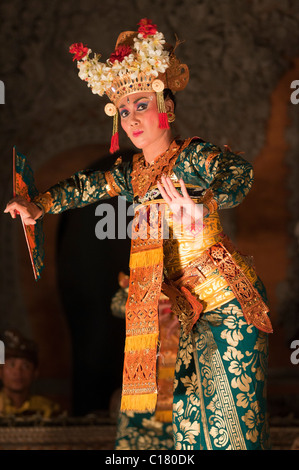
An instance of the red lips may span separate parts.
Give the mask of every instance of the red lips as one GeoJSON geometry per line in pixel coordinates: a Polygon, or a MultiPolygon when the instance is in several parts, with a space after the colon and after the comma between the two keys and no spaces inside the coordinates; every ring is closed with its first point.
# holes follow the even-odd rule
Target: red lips
{"type": "Polygon", "coordinates": [[[141,130],[137,131],[134,131],[133,134],[134,137],[137,137],[143,133],[143,131],[141,130]]]}

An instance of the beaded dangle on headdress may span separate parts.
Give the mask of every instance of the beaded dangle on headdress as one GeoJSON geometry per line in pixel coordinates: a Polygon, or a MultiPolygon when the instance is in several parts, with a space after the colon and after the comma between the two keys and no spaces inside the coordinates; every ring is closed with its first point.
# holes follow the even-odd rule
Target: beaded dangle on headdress
{"type": "Polygon", "coordinates": [[[93,58],[90,55],[92,51],[81,43],[74,44],[70,47],[70,51],[74,56],[73,60],[77,60],[79,71],[78,75],[91,88],[93,93],[102,96],[106,94],[111,101],[105,107],[106,114],[113,117],[113,130],[110,149],[111,154],[119,150],[118,127],[118,111],[116,106],[119,99],[127,95],[141,91],[148,92],[156,92],[160,128],[169,128],[169,122],[166,111],[163,92],[166,87],[174,92],[184,89],[189,79],[189,71],[187,66],[179,61],[174,54],[174,49],[166,43],[163,34],[157,30],[157,26],[147,19],[142,19],[139,23],[138,32],[130,31],[123,32],[119,35],[114,51],[106,62],[100,62],[101,54],[94,54],[93,58]]]}
{"type": "Polygon", "coordinates": [[[113,129],[110,148],[110,153],[114,153],[119,150],[119,143],[118,122],[118,112],[115,105],[112,103],[107,103],[105,107],[105,112],[108,116],[112,116],[113,118],[113,129]]]}

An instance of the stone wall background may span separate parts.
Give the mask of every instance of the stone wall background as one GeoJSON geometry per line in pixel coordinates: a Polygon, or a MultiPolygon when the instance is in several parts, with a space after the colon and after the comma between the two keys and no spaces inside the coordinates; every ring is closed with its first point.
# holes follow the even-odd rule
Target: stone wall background
{"type": "MultiPolygon", "coordinates": [[[[229,144],[233,150],[243,151],[246,158],[255,165],[267,144],[267,131],[276,89],[285,74],[297,68],[295,59],[299,57],[299,12],[297,0],[150,0],[107,0],[103,2],[92,0],[54,1],[30,0],[2,0],[0,7],[1,29],[1,56],[0,79],[5,83],[5,104],[0,107],[1,138],[0,147],[1,208],[11,197],[11,161],[13,144],[29,158],[41,191],[73,172],[99,161],[107,154],[112,124],[103,112],[104,102],[92,93],[79,78],[68,49],[73,42],[83,42],[106,58],[113,49],[119,32],[134,29],[141,17],[150,17],[170,42],[174,42],[175,34],[185,41],[178,50],[178,55],[190,67],[190,84],[178,98],[176,129],[183,137],[198,135],[219,145],[229,144]]],[[[17,325],[25,333],[34,337],[40,343],[42,371],[38,388],[71,403],[73,392],[73,342],[61,293],[57,262],[57,248],[64,221],[59,217],[45,221],[47,259],[44,278],[36,284],[32,279],[20,228],[0,211],[1,232],[0,329],[17,325]]],[[[298,373],[289,360],[289,342],[299,336],[298,291],[298,198],[298,108],[285,98],[292,92],[286,82],[282,99],[286,112],[281,143],[284,158],[281,176],[278,169],[278,183],[272,188],[271,154],[268,166],[257,177],[257,182],[268,195],[267,201],[271,201],[271,192],[281,201],[287,217],[283,224],[283,247],[278,237],[276,243],[284,254],[284,267],[275,264],[275,252],[267,253],[267,246],[254,245],[258,263],[265,271],[261,273],[267,286],[266,258],[271,259],[271,269],[281,270],[280,281],[273,283],[271,301],[277,335],[272,341],[272,350],[282,350],[283,359],[277,362],[275,352],[270,366],[274,377],[288,377],[285,387],[291,387],[298,373]]],[[[242,243],[241,233],[247,232],[246,217],[239,216],[242,206],[236,214],[229,211],[223,215],[228,232],[242,243]]],[[[85,243],[84,228],[79,224],[70,249],[74,258],[82,236],[85,243]]],[[[266,216],[263,229],[275,241],[276,233],[266,229],[266,216]]],[[[251,221],[255,218],[254,209],[249,203],[251,221]]],[[[251,232],[251,241],[258,240],[258,233],[251,232]]],[[[68,299],[75,293],[69,285],[68,299]]],[[[113,323],[112,328],[121,329],[120,324],[113,323]]],[[[265,206],[263,210],[266,215],[269,207],[265,206]]]]}

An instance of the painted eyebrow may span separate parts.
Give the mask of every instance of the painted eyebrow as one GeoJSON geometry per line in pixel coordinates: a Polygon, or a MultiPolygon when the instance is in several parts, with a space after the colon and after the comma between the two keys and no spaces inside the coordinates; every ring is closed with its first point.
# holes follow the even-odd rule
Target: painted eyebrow
{"type": "MultiPolygon", "coordinates": [[[[145,96],[146,97],[141,97],[136,99],[133,103],[134,104],[141,100],[147,99],[148,101],[149,99],[149,98],[145,96]]],[[[124,104],[120,106],[119,109],[123,108],[127,105],[124,104]]]]}

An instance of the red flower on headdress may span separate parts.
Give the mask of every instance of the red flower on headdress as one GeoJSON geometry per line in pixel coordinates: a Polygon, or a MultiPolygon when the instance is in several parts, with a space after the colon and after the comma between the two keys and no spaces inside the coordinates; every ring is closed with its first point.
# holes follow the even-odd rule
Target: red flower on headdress
{"type": "Polygon", "coordinates": [[[88,53],[88,47],[84,46],[83,47],[83,43],[75,43],[70,46],[69,51],[70,53],[74,54],[73,61],[83,59],[88,53]]]}
{"type": "Polygon", "coordinates": [[[142,34],[143,37],[146,38],[151,35],[153,35],[157,33],[157,27],[156,25],[152,23],[152,21],[146,18],[144,18],[138,23],[139,25],[138,33],[142,34]]]}
{"type": "Polygon", "coordinates": [[[122,62],[125,57],[129,55],[132,51],[131,47],[127,45],[120,45],[111,55],[109,59],[111,63],[113,63],[117,60],[120,62],[122,62]]]}

